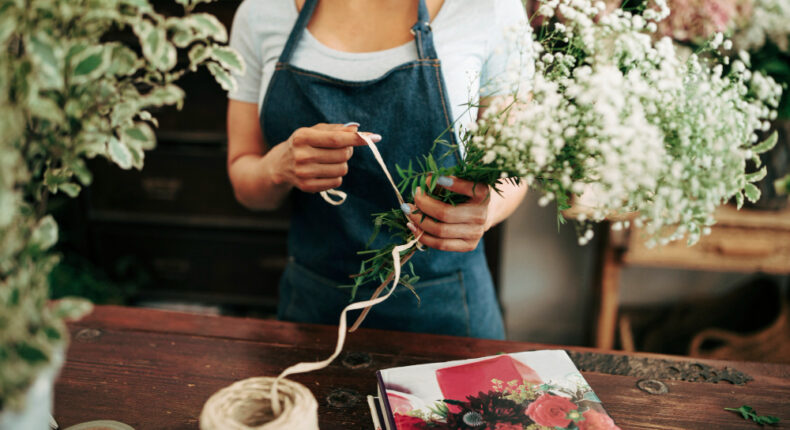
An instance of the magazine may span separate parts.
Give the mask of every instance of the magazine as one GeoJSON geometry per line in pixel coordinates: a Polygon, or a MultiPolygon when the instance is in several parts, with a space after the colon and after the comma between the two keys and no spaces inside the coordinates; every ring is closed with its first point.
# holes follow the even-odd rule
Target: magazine
{"type": "Polygon", "coordinates": [[[586,430],[619,429],[604,409],[599,400],[564,350],[542,350],[498,355],[474,359],[425,364],[378,370],[378,398],[369,399],[374,424],[389,430],[451,430],[459,429],[498,430],[512,430],[571,429],[586,430]]]}

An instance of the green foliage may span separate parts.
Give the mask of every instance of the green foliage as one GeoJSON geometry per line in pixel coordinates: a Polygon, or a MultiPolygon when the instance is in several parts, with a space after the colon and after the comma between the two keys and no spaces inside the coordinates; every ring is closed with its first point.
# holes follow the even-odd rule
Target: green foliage
{"type": "Polygon", "coordinates": [[[777,194],[782,195],[786,194],[790,194],[790,174],[786,174],[783,178],[780,178],[774,181],[774,186],[777,194]]]}
{"type": "Polygon", "coordinates": [[[737,409],[733,408],[724,408],[724,410],[736,412],[740,413],[744,420],[751,420],[760,425],[772,424],[776,424],[780,422],[780,418],[773,416],[761,416],[756,413],[753,408],[747,405],[743,405],[737,409]]]}
{"type": "Polygon", "coordinates": [[[156,12],[148,0],[0,0],[0,169],[0,410],[20,409],[24,393],[38,372],[50,364],[54,352],[65,347],[66,335],[63,319],[77,318],[90,310],[89,302],[66,298],[50,304],[48,276],[60,258],[51,249],[59,237],[55,220],[47,214],[48,195],[61,193],[73,198],[93,180],[84,159],[103,155],[124,169],[143,168],[144,152],[155,146],[153,128],[158,124],[149,111],[165,105],[181,106],[185,93],[174,83],[186,72],[207,64],[226,89],[235,86],[230,72],[243,69],[242,61],[233,51],[219,45],[227,41],[227,31],[215,17],[204,13],[191,13],[196,5],[206,0],[176,0],[184,9],[184,16],[166,17],[156,12]],[[178,64],[179,50],[183,50],[188,63],[178,64]]]}

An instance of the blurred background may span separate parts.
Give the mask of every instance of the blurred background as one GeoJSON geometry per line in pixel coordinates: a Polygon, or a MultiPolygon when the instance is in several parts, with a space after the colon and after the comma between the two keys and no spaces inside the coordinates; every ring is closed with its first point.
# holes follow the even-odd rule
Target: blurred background
{"type": "MultiPolygon", "coordinates": [[[[773,125],[780,133],[779,145],[762,160],[770,167],[760,204],[739,211],[724,207],[711,234],[694,247],[677,244],[646,250],[637,230],[613,231],[608,224],[598,225],[594,241],[580,247],[572,223],[558,228],[555,206],[540,207],[532,195],[506,223],[490,231],[486,239],[487,252],[506,319],[509,340],[577,345],[734,359],[790,362],[790,314],[787,307],[790,282],[790,217],[787,196],[777,196],[770,184],[787,173],[790,162],[790,128],[786,97],[782,115],[773,125]]],[[[187,93],[184,109],[159,111],[158,148],[146,154],[144,170],[121,171],[103,160],[93,160],[94,184],[76,200],[57,200],[51,203],[62,229],[59,246],[64,259],[52,274],[53,296],[82,295],[98,303],[126,304],[195,312],[273,318],[276,306],[278,278],[287,261],[286,247],[289,213],[287,206],[277,212],[253,213],[236,203],[226,174],[225,95],[204,68],[197,73],[187,75],[179,82],[187,93]]],[[[705,0],[695,9],[677,9],[684,19],[672,20],[661,31],[690,47],[708,31],[735,31],[749,16],[743,1],[733,1],[733,8],[705,13],[705,0]]],[[[790,81],[788,49],[764,37],[761,44],[748,45],[756,65],[784,82],[790,81]]],[[[227,0],[200,7],[216,15],[229,28],[239,0],[227,0]]]]}

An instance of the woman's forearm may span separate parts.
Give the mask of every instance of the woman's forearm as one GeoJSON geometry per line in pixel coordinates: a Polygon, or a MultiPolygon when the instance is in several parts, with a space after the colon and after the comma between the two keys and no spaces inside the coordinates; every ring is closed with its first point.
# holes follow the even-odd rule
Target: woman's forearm
{"type": "Polygon", "coordinates": [[[250,154],[241,155],[229,164],[229,174],[236,198],[241,204],[250,209],[257,210],[273,210],[279,208],[293,187],[280,173],[278,168],[282,160],[282,152],[286,143],[275,146],[264,155],[250,154]]]}

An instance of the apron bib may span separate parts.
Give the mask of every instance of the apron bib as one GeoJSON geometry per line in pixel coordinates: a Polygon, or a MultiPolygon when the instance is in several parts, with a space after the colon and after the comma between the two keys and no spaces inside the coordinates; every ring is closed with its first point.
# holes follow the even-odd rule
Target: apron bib
{"type": "MultiPolygon", "coordinates": [[[[455,143],[448,97],[434,45],[425,0],[419,0],[419,18],[412,28],[418,53],[416,60],[395,67],[377,79],[359,82],[342,80],[293,66],[290,62],[294,50],[319,0],[306,0],[275,68],[261,110],[260,122],[267,143],[271,146],[286,141],[296,129],[322,123],[360,122],[360,129],[381,134],[384,138],[377,145],[389,171],[395,172],[395,164],[406,166],[408,161],[429,153],[439,135],[455,143]]],[[[367,147],[357,147],[348,163],[349,171],[339,189],[348,194],[345,203],[339,206],[329,205],[317,194],[292,190],[293,214],[288,240],[289,262],[280,283],[278,318],[291,321],[336,324],[338,315],[350,299],[350,290],[337,287],[352,284],[349,275],[357,272],[362,259],[356,252],[364,249],[373,231],[372,214],[400,206],[384,174],[367,147]]],[[[481,243],[476,250],[466,253],[431,250],[417,253],[410,261],[422,281],[415,285],[422,302],[403,286],[388,300],[373,307],[362,327],[504,339],[503,324],[481,243]]],[[[433,156],[444,165],[455,165],[455,156],[444,156],[448,148],[438,145],[433,156]]],[[[368,299],[377,285],[364,285],[358,289],[356,300],[368,299]]],[[[380,248],[390,241],[383,230],[371,247],[380,248]]]]}

